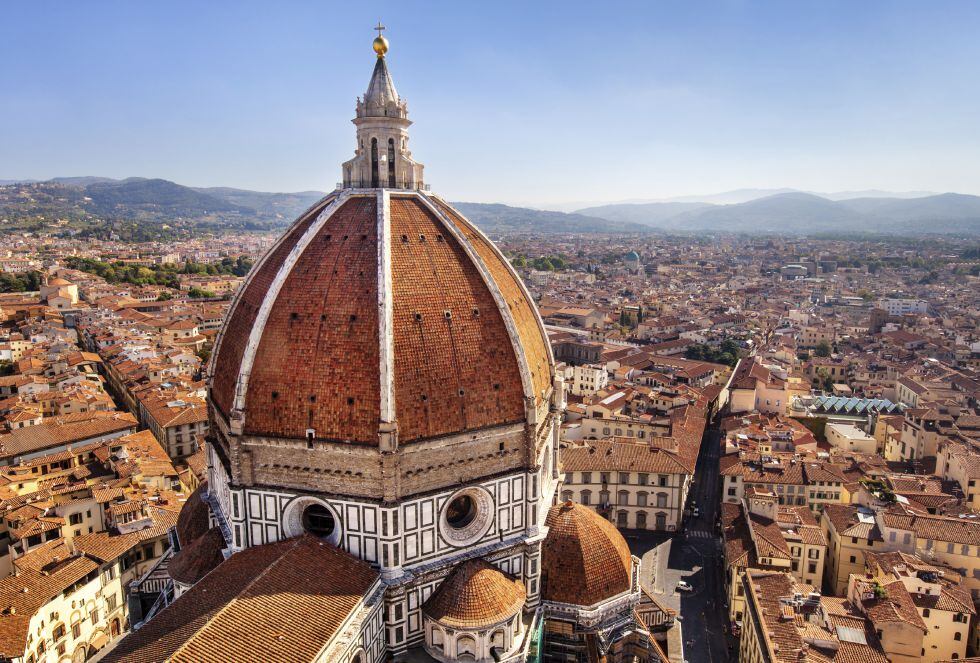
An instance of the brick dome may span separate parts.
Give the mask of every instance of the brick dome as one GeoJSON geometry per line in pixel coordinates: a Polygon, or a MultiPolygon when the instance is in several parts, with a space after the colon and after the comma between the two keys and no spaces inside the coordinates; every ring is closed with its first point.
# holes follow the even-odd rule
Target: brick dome
{"type": "Polygon", "coordinates": [[[545,523],[549,530],[542,546],[542,596],[544,600],[589,607],[631,589],[632,557],[626,542],[615,526],[588,507],[568,502],[551,507],[545,523]]]}
{"type": "Polygon", "coordinates": [[[487,627],[510,619],[523,608],[527,595],[522,583],[484,560],[478,559],[464,562],[457,566],[423,605],[423,614],[447,627],[465,629],[487,627]]]}
{"type": "Polygon", "coordinates": [[[504,257],[484,235],[443,200],[419,191],[348,189],[327,196],[302,215],[255,266],[234,300],[219,338],[211,367],[211,399],[216,415],[229,422],[232,433],[277,438],[305,438],[362,445],[379,445],[379,430],[395,428],[401,443],[526,421],[529,408],[542,406],[551,389],[552,359],[541,321],[521,282],[504,257]]]}

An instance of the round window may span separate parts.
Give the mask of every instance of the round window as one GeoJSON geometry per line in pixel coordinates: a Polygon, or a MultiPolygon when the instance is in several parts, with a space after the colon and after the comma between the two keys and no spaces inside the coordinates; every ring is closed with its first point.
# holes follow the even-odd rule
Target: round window
{"type": "Polygon", "coordinates": [[[462,529],[469,525],[476,518],[477,508],[476,501],[469,494],[464,494],[457,497],[451,501],[447,508],[446,515],[446,520],[450,527],[457,529],[462,529]]]}
{"type": "Polygon", "coordinates": [[[332,512],[326,507],[321,504],[313,503],[306,507],[302,513],[302,526],[305,531],[315,536],[322,538],[330,537],[334,532],[336,525],[332,512]]]}
{"type": "Polygon", "coordinates": [[[440,531],[443,539],[451,545],[458,547],[470,545],[480,540],[492,526],[495,512],[493,497],[485,488],[473,486],[459,491],[452,495],[442,507],[439,522],[440,531]]]}

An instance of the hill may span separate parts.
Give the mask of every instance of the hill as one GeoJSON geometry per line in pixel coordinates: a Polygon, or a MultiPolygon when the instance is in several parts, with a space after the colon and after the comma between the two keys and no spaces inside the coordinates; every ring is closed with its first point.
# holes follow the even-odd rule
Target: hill
{"type": "MultiPolygon", "coordinates": [[[[169,239],[191,235],[246,230],[277,230],[289,224],[324,194],[316,191],[289,193],[266,193],[225,187],[193,188],[162,179],[130,178],[124,180],[96,177],[66,177],[38,183],[23,183],[0,186],[0,217],[4,231],[45,230],[63,234],[77,234],[137,241],[169,239]]],[[[649,227],[627,221],[609,221],[591,216],[514,207],[498,204],[458,203],[459,209],[484,230],[494,233],[610,233],[651,232],[649,227]]]]}
{"type": "Polygon", "coordinates": [[[509,206],[501,204],[491,204],[460,202],[451,203],[470,220],[486,232],[495,234],[506,233],[535,233],[546,234],[569,233],[649,233],[653,230],[649,226],[622,220],[609,220],[577,213],[567,213],[509,206]]]}
{"type": "Polygon", "coordinates": [[[612,220],[637,222],[676,232],[722,232],[806,234],[810,233],[951,234],[980,234],[980,197],[951,193],[912,198],[867,198],[863,197],[834,200],[803,192],[790,192],[759,198],[736,204],[707,205],[670,214],[672,203],[652,203],[629,205],[610,205],[586,209],[579,212],[596,214],[612,220]]]}

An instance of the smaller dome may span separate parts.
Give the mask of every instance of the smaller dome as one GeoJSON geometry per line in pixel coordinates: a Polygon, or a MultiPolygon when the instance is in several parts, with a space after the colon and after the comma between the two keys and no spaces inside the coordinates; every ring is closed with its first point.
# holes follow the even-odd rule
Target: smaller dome
{"type": "Polygon", "coordinates": [[[49,286],[60,287],[73,285],[68,281],[59,277],[54,278],[49,280],[47,284],[49,286]]]}
{"type": "Polygon", "coordinates": [[[486,627],[508,620],[524,607],[526,592],[521,582],[481,559],[462,562],[456,567],[423,605],[423,614],[447,627],[467,629],[486,627]]]}
{"type": "Polygon", "coordinates": [[[545,523],[549,530],[542,547],[542,596],[544,600],[583,606],[591,606],[629,590],[632,585],[632,556],[626,542],[615,526],[590,508],[567,501],[550,509],[545,523]]]}
{"type": "Polygon", "coordinates": [[[207,482],[203,482],[189,497],[184,504],[178,516],[176,527],[176,532],[181,546],[186,547],[206,533],[210,527],[210,518],[208,506],[202,495],[207,492],[207,482]]]}
{"type": "Polygon", "coordinates": [[[640,260],[640,256],[635,251],[631,251],[624,256],[624,260],[632,262],[637,262],[640,260]]]}

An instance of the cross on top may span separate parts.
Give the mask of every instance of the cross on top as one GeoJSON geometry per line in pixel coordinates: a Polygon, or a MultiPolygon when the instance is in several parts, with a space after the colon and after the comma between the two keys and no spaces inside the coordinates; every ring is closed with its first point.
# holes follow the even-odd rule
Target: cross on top
{"type": "Polygon", "coordinates": [[[373,29],[379,32],[378,36],[381,37],[383,32],[386,28],[381,22],[379,19],[378,25],[374,28],[373,29]]]}

